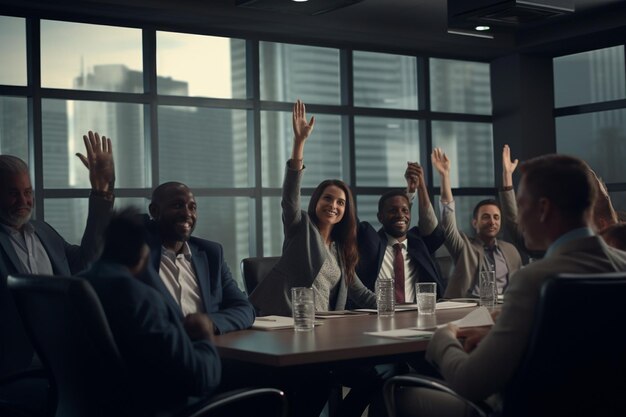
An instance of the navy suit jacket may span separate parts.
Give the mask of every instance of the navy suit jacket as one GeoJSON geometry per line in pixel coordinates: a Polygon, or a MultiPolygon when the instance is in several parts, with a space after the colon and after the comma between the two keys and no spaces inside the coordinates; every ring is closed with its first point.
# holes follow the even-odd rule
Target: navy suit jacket
{"type": "MultiPolygon", "coordinates": [[[[432,255],[445,241],[445,237],[442,226],[438,225],[429,236],[421,236],[417,226],[412,227],[407,234],[407,252],[417,269],[419,282],[437,282],[437,293],[439,298],[443,295],[447,282],[443,279],[438,266],[432,255]]],[[[373,291],[375,290],[375,283],[381,268],[387,244],[387,236],[383,229],[376,231],[369,222],[358,222],[357,237],[360,261],[356,269],[357,273],[363,284],[373,291]]]]}
{"type": "MultiPolygon", "coordinates": [[[[192,263],[197,279],[205,311],[214,323],[217,335],[248,328],[253,324],[255,317],[255,310],[245,294],[238,287],[223,256],[223,248],[219,243],[193,237],[188,242],[191,252],[192,263]]],[[[160,268],[162,244],[154,223],[146,217],[148,233],[148,243],[150,247],[150,263],[152,267],[141,276],[142,281],[158,290],[169,304],[178,311],[182,321],[183,316],[180,307],[168,291],[157,272],[160,268]]]]}
{"type": "MultiPolygon", "coordinates": [[[[54,275],[70,276],[78,273],[87,267],[98,256],[102,246],[102,236],[109,219],[113,203],[101,197],[94,196],[89,198],[89,211],[86,226],[80,246],[68,244],[49,224],[42,221],[34,220],[30,221],[50,260],[54,275]]],[[[7,286],[7,276],[11,274],[23,274],[28,272],[19,259],[8,234],[4,228],[0,226],[0,374],[29,367],[33,358],[34,350],[27,336],[13,300],[9,293],[7,286]]]]}
{"type": "Polygon", "coordinates": [[[125,267],[114,263],[98,261],[87,271],[81,274],[91,284],[99,298],[112,333],[128,372],[129,380],[125,382],[132,389],[133,399],[142,411],[155,411],[161,408],[184,403],[188,396],[206,396],[215,390],[220,382],[221,364],[217,350],[213,344],[206,340],[191,341],[181,323],[178,312],[170,306],[157,291],[134,278],[125,267]]]}

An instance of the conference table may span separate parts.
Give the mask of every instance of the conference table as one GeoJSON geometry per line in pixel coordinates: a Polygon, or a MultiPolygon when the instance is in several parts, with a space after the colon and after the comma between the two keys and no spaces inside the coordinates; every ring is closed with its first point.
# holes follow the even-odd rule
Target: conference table
{"type": "MultiPolygon", "coordinates": [[[[305,332],[297,332],[292,329],[266,330],[257,330],[253,329],[234,332],[216,337],[215,343],[222,358],[258,365],[280,368],[308,365],[330,365],[334,363],[359,362],[382,363],[392,357],[394,361],[426,349],[429,340],[421,339],[405,339],[375,336],[364,333],[388,330],[418,327],[418,320],[422,321],[415,310],[396,312],[393,317],[379,317],[375,314],[323,319],[317,321],[322,323],[311,331],[305,332]]],[[[477,307],[471,307],[437,310],[435,317],[437,325],[460,319],[477,307]]]]}
{"type": "MultiPolygon", "coordinates": [[[[366,334],[372,332],[420,327],[425,324],[424,316],[419,316],[416,310],[408,311],[397,311],[393,317],[379,317],[375,314],[321,319],[312,331],[297,332],[292,329],[260,330],[252,329],[216,336],[215,343],[225,365],[224,376],[264,386],[273,386],[285,391],[289,404],[289,415],[294,417],[313,416],[318,414],[305,414],[309,407],[301,404],[309,398],[302,394],[313,387],[324,385],[328,374],[343,375],[358,367],[365,368],[378,364],[402,363],[419,360],[428,346],[428,339],[382,337],[366,334]]],[[[464,317],[477,307],[472,306],[438,311],[428,319],[426,325],[444,324],[464,317]]],[[[332,394],[329,401],[336,406],[339,400],[332,394]]]]}

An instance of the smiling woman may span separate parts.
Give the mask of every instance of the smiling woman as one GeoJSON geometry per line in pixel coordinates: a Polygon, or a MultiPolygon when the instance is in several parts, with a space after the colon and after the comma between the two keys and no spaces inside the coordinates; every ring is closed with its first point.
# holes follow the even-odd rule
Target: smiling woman
{"type": "Polygon", "coordinates": [[[304,169],[304,146],[315,125],[315,117],[307,121],[304,104],[298,100],[293,109],[292,120],[294,136],[292,154],[287,164],[283,186],[282,209],[285,238],[281,259],[249,297],[261,314],[292,315],[292,307],[289,295],[291,287],[312,287],[315,292],[315,311],[344,310],[348,296],[357,306],[375,308],[376,302],[374,294],[362,285],[355,273],[358,256],[356,240],[356,219],[354,201],[350,189],[343,181],[335,179],[325,180],[317,186],[311,197],[307,211],[301,210],[300,187],[304,169]]]}

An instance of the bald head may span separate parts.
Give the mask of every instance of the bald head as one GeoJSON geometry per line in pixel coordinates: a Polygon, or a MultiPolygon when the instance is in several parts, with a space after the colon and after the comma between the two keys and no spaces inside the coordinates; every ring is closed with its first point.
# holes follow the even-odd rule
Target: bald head
{"type": "Polygon", "coordinates": [[[181,190],[190,191],[189,187],[187,187],[184,183],[176,182],[172,181],[161,184],[154,189],[152,193],[151,199],[151,203],[162,203],[166,197],[177,190],[181,190]]]}
{"type": "Polygon", "coordinates": [[[182,247],[184,242],[190,238],[195,227],[197,216],[196,211],[197,207],[194,195],[191,191],[185,184],[178,182],[169,182],[159,185],[153,192],[151,202],[149,206],[150,215],[157,225],[163,246],[178,252],[182,247]]]}

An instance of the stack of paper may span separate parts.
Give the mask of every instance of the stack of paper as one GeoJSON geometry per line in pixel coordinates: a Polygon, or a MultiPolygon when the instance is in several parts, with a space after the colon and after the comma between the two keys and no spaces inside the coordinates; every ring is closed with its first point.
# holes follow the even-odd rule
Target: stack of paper
{"type": "Polygon", "coordinates": [[[293,318],[284,316],[270,315],[271,316],[257,317],[256,318],[252,326],[253,329],[268,330],[275,330],[280,329],[293,328],[294,324],[293,318]]]}

